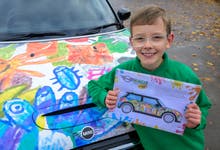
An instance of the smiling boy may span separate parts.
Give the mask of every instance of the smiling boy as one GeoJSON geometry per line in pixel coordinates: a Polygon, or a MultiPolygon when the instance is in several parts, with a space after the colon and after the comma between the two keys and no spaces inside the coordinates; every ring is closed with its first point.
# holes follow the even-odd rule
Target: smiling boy
{"type": "MultiPolygon", "coordinates": [[[[181,81],[196,84],[201,84],[200,80],[190,67],[180,62],[170,59],[165,51],[170,48],[175,36],[171,31],[171,23],[166,14],[165,10],[157,6],[149,6],[141,9],[132,16],[130,24],[131,35],[130,40],[131,45],[137,54],[136,58],[121,64],[112,69],[110,72],[102,76],[97,80],[91,80],[88,85],[89,94],[93,97],[93,102],[100,106],[106,107],[112,109],[116,107],[117,96],[120,89],[113,89],[115,73],[117,68],[163,77],[181,81]]],[[[196,102],[188,105],[185,115],[187,122],[185,131],[183,136],[178,135],[152,128],[139,125],[134,125],[135,128],[140,138],[143,147],[148,150],[189,150],[193,149],[200,150],[204,150],[204,135],[203,131],[206,125],[206,118],[208,113],[208,109],[211,107],[211,103],[205,93],[204,89],[202,89],[196,102]]]]}

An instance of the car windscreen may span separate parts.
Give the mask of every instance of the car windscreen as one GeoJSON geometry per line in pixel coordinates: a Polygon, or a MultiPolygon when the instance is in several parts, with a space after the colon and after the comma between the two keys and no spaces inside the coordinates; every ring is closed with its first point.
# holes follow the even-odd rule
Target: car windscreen
{"type": "Polygon", "coordinates": [[[0,19],[0,41],[19,40],[23,40],[36,37],[39,39],[47,37],[59,37],[85,35],[114,30],[116,30],[118,26],[118,22],[114,14],[108,4],[105,0],[15,0],[1,0],[0,10],[1,14],[0,19]]]}

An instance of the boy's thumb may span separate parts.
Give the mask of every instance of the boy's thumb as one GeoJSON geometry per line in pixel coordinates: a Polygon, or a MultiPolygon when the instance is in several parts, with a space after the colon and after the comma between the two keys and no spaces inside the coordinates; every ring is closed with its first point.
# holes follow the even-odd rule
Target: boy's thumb
{"type": "Polygon", "coordinates": [[[120,89],[118,88],[113,89],[118,93],[120,92],[120,89]]]}

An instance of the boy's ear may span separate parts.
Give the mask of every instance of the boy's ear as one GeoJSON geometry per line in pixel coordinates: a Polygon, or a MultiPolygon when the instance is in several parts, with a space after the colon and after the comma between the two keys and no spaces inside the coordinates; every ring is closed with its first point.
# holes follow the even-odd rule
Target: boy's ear
{"type": "Polygon", "coordinates": [[[130,45],[133,47],[133,43],[131,39],[131,35],[129,38],[130,45]]]}
{"type": "Polygon", "coordinates": [[[167,48],[170,48],[174,40],[174,33],[172,31],[168,36],[167,41],[168,39],[167,48]]]}

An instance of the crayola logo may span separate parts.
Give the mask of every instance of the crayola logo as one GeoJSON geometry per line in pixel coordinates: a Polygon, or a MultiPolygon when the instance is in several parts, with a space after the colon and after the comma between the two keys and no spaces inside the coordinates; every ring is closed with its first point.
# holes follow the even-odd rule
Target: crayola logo
{"type": "Polygon", "coordinates": [[[141,80],[133,78],[129,76],[123,75],[121,75],[122,79],[126,82],[133,82],[133,83],[138,85],[138,88],[142,89],[147,88],[148,81],[141,80]]]}

